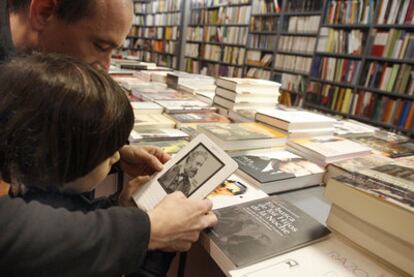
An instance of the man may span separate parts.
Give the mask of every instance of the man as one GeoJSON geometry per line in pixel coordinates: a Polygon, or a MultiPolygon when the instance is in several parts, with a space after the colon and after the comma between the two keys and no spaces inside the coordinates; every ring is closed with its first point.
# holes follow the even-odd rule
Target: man
{"type": "Polygon", "coordinates": [[[207,160],[208,156],[207,152],[198,150],[190,153],[188,157],[182,162],[175,165],[158,180],[161,185],[165,188],[168,193],[171,193],[175,191],[180,191],[184,193],[184,195],[188,196],[197,188],[198,184],[194,178],[199,170],[207,160]]]}
{"type": "MultiPolygon", "coordinates": [[[[197,240],[201,230],[215,223],[218,219],[211,212],[212,204],[208,201],[191,201],[179,192],[168,196],[155,208],[147,213],[135,208],[113,208],[85,214],[71,212],[7,197],[0,198],[0,275],[94,276],[116,276],[122,273],[135,271],[145,258],[147,249],[154,250],[184,251],[189,249],[192,243],[197,240]]],[[[0,61],[15,51],[37,50],[63,53],[78,57],[97,67],[108,69],[112,50],[121,46],[132,22],[132,2],[127,0],[0,0],[0,61]]],[[[153,147],[138,148],[127,146],[121,150],[121,167],[132,176],[151,174],[162,169],[162,165],[169,157],[153,147]]],[[[126,189],[133,190],[147,179],[137,179],[136,186],[126,189]]]]}

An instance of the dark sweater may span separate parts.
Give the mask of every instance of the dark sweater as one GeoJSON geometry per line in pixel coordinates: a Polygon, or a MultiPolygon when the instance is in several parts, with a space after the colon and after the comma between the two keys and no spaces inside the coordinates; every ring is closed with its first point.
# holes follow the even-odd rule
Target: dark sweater
{"type": "Polygon", "coordinates": [[[9,16],[8,12],[7,3],[8,0],[0,0],[0,61],[4,60],[4,59],[14,51],[14,48],[10,31],[9,20],[9,16]]]}

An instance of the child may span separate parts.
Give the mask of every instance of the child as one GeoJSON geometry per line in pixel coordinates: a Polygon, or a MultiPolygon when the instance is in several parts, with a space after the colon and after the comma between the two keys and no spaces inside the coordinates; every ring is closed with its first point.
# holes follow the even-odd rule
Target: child
{"type": "MultiPolygon", "coordinates": [[[[91,191],[107,176],[112,165],[119,160],[119,149],[125,145],[134,123],[133,111],[123,90],[106,74],[97,70],[90,66],[74,59],[57,55],[35,54],[18,57],[0,67],[0,98],[2,103],[0,110],[0,179],[10,183],[12,192],[19,192],[18,197],[22,197],[25,201],[38,201],[56,208],[64,208],[71,211],[88,211],[107,208],[119,204],[119,200],[130,204],[131,193],[128,187],[119,194],[107,199],[93,200],[84,194],[91,191]]],[[[164,275],[173,256],[159,252],[148,252],[145,264],[141,267],[140,276],[164,275]]],[[[137,179],[132,182],[142,182],[144,179],[137,179]]]]}

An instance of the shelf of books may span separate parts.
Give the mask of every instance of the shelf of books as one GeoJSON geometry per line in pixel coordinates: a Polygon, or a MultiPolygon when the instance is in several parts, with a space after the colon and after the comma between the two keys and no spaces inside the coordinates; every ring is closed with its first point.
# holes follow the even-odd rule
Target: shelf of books
{"type": "Polygon", "coordinates": [[[183,0],[135,0],[134,5],[135,15],[133,25],[127,38],[124,44],[124,49],[128,55],[134,56],[143,61],[154,62],[160,65],[178,69],[178,63],[180,51],[180,44],[181,22],[183,0]]]}
{"type": "Polygon", "coordinates": [[[392,1],[387,0],[375,1],[327,1],[322,24],[318,35],[317,50],[313,59],[310,82],[307,88],[305,106],[348,117],[386,128],[412,135],[414,128],[413,122],[414,110],[414,81],[413,76],[414,56],[414,0],[392,1]]]}
{"type": "Polygon", "coordinates": [[[271,79],[282,83],[282,102],[288,105],[297,103],[300,98],[298,95],[303,95],[310,70],[313,54],[315,50],[316,38],[318,32],[323,3],[325,1],[304,1],[270,0],[261,0],[252,2],[252,13],[249,31],[244,76],[263,79],[271,79]]]}
{"type": "Polygon", "coordinates": [[[217,1],[191,1],[191,10],[186,39],[185,54],[185,68],[187,72],[207,74],[215,77],[219,76],[242,77],[242,71],[246,50],[247,34],[249,21],[251,10],[251,4],[250,0],[217,1]]]}

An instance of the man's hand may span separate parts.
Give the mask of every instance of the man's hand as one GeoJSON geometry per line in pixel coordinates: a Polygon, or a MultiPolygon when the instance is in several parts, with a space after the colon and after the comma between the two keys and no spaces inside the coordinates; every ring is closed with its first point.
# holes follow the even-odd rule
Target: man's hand
{"type": "Polygon", "coordinates": [[[138,176],[130,181],[125,185],[123,187],[121,192],[119,196],[119,205],[123,207],[136,207],[136,204],[134,200],[133,201],[133,196],[136,191],[144,185],[150,180],[150,176],[138,176]]]}
{"type": "Polygon", "coordinates": [[[149,246],[150,250],[160,249],[166,251],[188,251],[193,243],[198,240],[200,232],[204,229],[212,226],[217,223],[217,218],[215,214],[211,212],[212,204],[210,200],[191,200],[186,198],[182,192],[175,192],[166,196],[155,208],[148,212],[151,224],[151,234],[149,246]]]}
{"type": "Polygon", "coordinates": [[[163,169],[163,164],[167,162],[171,157],[158,148],[150,146],[144,146],[140,147],[131,145],[127,145],[122,147],[120,151],[121,161],[121,166],[124,171],[131,176],[138,176],[151,175],[154,173],[163,169]]]}

